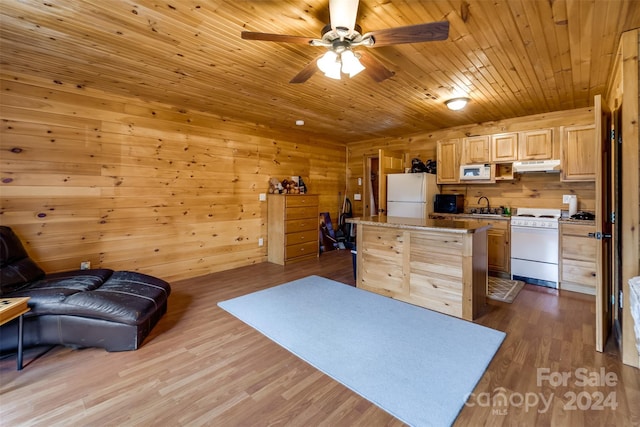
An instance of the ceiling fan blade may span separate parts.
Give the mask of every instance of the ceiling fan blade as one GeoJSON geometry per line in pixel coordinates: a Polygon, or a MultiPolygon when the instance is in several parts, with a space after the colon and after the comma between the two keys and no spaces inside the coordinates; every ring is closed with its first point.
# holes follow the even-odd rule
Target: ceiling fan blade
{"type": "Polygon", "coordinates": [[[449,26],[449,21],[436,22],[398,27],[375,31],[367,33],[373,37],[375,42],[372,47],[386,46],[398,44],[445,40],[448,38],[449,26]]]}
{"type": "Polygon", "coordinates": [[[307,81],[318,69],[317,64],[317,60],[323,55],[320,55],[303,68],[298,74],[291,79],[289,83],[303,83],[307,81]]]}
{"type": "Polygon", "coordinates": [[[365,72],[373,79],[377,82],[381,82],[395,75],[395,73],[387,68],[378,60],[366,51],[360,50],[358,52],[360,55],[360,61],[365,68],[365,72]]]}
{"type": "Polygon", "coordinates": [[[281,42],[303,44],[309,45],[315,38],[298,36],[275,34],[267,33],[253,32],[243,31],[241,34],[241,38],[247,40],[267,41],[276,42],[281,42]]]}

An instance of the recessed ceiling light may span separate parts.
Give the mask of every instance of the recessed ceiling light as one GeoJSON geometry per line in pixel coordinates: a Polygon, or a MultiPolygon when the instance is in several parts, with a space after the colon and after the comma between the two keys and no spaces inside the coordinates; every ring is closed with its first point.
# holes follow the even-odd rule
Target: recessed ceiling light
{"type": "Polygon", "coordinates": [[[298,126],[303,126],[305,124],[304,120],[296,120],[295,124],[298,126]]]}
{"type": "Polygon", "coordinates": [[[470,100],[469,98],[465,97],[458,97],[460,98],[455,98],[445,101],[445,105],[451,110],[457,111],[463,109],[470,100]]]}

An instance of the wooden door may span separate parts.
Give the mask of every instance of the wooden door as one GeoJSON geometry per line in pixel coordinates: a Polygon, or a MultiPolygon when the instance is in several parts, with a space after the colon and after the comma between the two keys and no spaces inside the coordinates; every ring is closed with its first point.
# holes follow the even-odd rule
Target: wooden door
{"type": "Polygon", "coordinates": [[[596,316],[596,351],[603,352],[611,327],[611,288],[609,284],[611,251],[610,195],[608,191],[610,179],[609,163],[610,143],[610,115],[602,110],[601,95],[596,95],[594,104],[596,145],[594,144],[596,153],[594,154],[597,167],[596,174],[596,203],[595,207],[596,225],[596,316]]]}
{"type": "Polygon", "coordinates": [[[363,165],[364,175],[362,189],[362,216],[373,216],[377,215],[378,209],[379,194],[378,193],[379,189],[378,180],[379,159],[377,155],[365,154],[363,158],[363,165]]]}
{"type": "Polygon", "coordinates": [[[378,181],[378,193],[379,197],[378,204],[378,215],[386,214],[387,189],[386,185],[387,181],[386,178],[387,174],[400,173],[404,173],[405,171],[404,153],[391,151],[380,149],[379,154],[378,181]]]}

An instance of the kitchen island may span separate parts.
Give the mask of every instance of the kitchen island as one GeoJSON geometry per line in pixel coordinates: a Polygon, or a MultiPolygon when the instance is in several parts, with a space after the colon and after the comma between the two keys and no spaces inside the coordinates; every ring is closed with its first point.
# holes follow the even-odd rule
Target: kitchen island
{"type": "Polygon", "coordinates": [[[479,316],[486,302],[487,276],[487,231],[491,226],[470,222],[378,216],[348,219],[357,226],[356,286],[360,288],[436,311],[468,320],[472,320],[479,316]]]}

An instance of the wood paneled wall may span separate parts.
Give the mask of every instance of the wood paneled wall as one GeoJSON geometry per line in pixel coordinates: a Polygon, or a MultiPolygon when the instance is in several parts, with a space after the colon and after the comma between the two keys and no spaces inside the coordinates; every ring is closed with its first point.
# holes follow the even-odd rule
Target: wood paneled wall
{"type": "MultiPolygon", "coordinates": [[[[353,201],[353,193],[362,193],[363,189],[358,184],[357,178],[362,177],[363,186],[367,181],[364,175],[364,158],[378,156],[378,149],[406,152],[406,167],[410,166],[412,157],[423,160],[436,159],[436,149],[437,141],[474,135],[485,135],[548,128],[552,128],[555,147],[559,154],[560,134],[560,126],[593,124],[594,120],[592,107],[573,110],[557,112],[452,128],[395,139],[388,138],[371,140],[348,144],[347,152],[347,170],[348,196],[353,201]]],[[[477,199],[481,196],[488,196],[492,206],[532,207],[568,209],[567,205],[562,204],[562,194],[576,194],[578,198],[578,208],[582,210],[595,210],[595,186],[593,182],[582,182],[566,183],[560,182],[559,174],[526,174],[517,176],[515,180],[490,184],[444,185],[440,186],[442,193],[461,193],[465,195],[465,203],[467,207],[478,206],[477,199]]],[[[355,201],[353,205],[355,215],[361,215],[363,211],[363,201],[355,201]]]]}
{"type": "Polygon", "coordinates": [[[327,141],[309,138],[292,124],[291,134],[277,134],[262,126],[235,122],[224,118],[89,90],[59,81],[54,82],[15,74],[1,77],[0,189],[1,195],[0,224],[11,226],[23,240],[30,255],[48,272],[79,268],[81,261],[90,261],[92,267],[134,270],[172,280],[180,279],[265,261],[267,252],[267,205],[259,200],[259,193],[267,193],[269,177],[282,179],[297,175],[303,176],[310,192],[320,194],[320,210],[329,212],[337,219],[340,194],[345,188],[345,148],[327,141]],[[265,238],[265,246],[258,247],[258,237],[265,238]]]}

